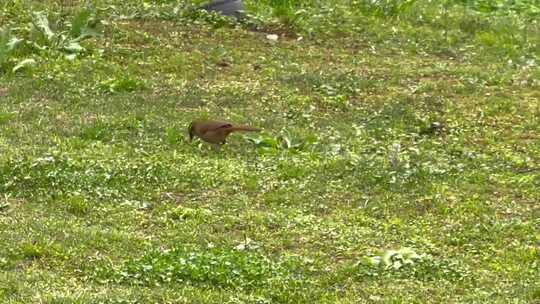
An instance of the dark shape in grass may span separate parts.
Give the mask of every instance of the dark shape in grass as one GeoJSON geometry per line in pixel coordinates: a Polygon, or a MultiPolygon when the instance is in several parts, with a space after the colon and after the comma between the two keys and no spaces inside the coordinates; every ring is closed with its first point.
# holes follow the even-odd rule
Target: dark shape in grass
{"type": "Polygon", "coordinates": [[[433,122],[427,127],[422,129],[419,134],[422,135],[431,135],[443,132],[444,130],[444,124],[443,124],[439,122],[433,122]]]}
{"type": "Polygon", "coordinates": [[[225,16],[229,16],[238,19],[242,18],[242,12],[244,8],[242,0],[217,0],[219,1],[214,1],[201,7],[204,10],[217,12],[225,16]]]}

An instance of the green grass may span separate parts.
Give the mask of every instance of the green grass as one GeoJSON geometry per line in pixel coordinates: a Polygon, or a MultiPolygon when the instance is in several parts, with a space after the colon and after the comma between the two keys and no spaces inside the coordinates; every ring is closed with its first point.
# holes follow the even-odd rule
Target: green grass
{"type": "Polygon", "coordinates": [[[190,4],[159,0],[143,5],[138,1],[101,0],[81,11],[78,2],[16,0],[0,4],[0,27],[4,28],[0,42],[0,164],[0,303],[534,303],[540,301],[539,268],[540,134],[540,81],[537,8],[531,1],[505,2],[502,8],[490,7],[479,1],[465,5],[426,2],[302,1],[246,1],[249,17],[241,23],[194,11],[190,4]],[[186,137],[188,122],[198,118],[226,119],[264,128],[261,134],[233,135],[219,152],[186,137]],[[52,35],[47,36],[35,26],[38,10],[47,18],[52,35]],[[276,43],[265,38],[268,32],[281,34],[276,43]],[[14,70],[26,58],[36,62],[14,70]]]}

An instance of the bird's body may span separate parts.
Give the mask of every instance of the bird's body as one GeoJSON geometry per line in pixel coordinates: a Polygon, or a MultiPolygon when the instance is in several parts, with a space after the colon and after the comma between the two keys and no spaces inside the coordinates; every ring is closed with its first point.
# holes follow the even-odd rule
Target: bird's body
{"type": "Polygon", "coordinates": [[[231,133],[237,131],[260,131],[260,129],[255,128],[247,126],[237,125],[224,121],[206,120],[204,121],[194,121],[190,124],[188,129],[190,140],[195,136],[196,136],[209,143],[216,144],[225,144],[227,136],[231,133]]]}

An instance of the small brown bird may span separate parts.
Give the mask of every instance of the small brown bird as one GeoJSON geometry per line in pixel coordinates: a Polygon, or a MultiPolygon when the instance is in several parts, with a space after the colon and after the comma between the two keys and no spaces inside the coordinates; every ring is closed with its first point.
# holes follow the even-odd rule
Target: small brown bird
{"type": "Polygon", "coordinates": [[[235,125],[229,122],[223,121],[205,120],[207,121],[195,121],[191,122],[188,128],[189,136],[191,141],[195,135],[196,136],[209,143],[222,145],[226,143],[226,139],[229,134],[236,131],[260,131],[260,129],[247,126],[235,125]]]}

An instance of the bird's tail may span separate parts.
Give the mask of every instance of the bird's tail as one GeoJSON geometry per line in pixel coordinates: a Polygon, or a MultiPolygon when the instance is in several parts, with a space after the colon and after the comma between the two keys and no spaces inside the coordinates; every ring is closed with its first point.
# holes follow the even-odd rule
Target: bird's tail
{"type": "Polygon", "coordinates": [[[261,129],[248,126],[234,126],[229,130],[236,131],[243,131],[254,132],[261,131],[261,129]]]}

